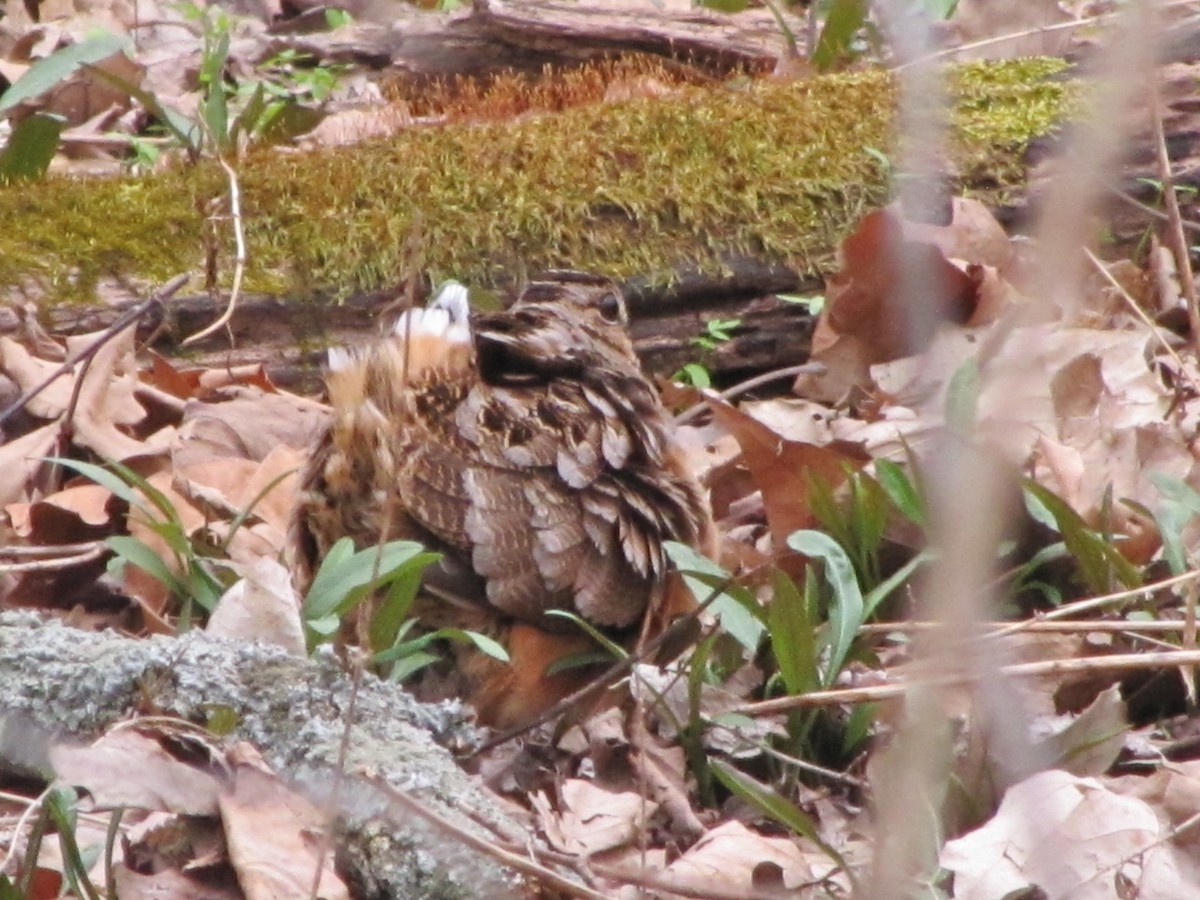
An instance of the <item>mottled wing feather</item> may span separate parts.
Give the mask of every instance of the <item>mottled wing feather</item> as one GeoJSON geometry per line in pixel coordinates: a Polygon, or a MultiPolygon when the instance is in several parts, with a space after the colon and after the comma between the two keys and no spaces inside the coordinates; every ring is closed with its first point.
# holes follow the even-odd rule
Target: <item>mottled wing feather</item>
{"type": "Polygon", "coordinates": [[[507,313],[476,317],[473,324],[477,366],[462,365],[461,344],[443,359],[426,334],[417,353],[405,354],[402,336],[340,364],[345,371],[331,381],[331,394],[342,417],[310,468],[331,483],[316,486],[338,496],[324,504],[313,502],[305,512],[311,530],[371,540],[371,528],[380,528],[379,499],[385,492],[403,502],[397,534],[419,533],[468,565],[486,584],[486,601],[502,614],[551,628],[544,614],[550,607],[571,610],[599,625],[625,628],[636,625],[665,573],[664,538],[699,543],[707,537],[704,502],[693,479],[668,457],[665,417],[654,391],[642,376],[624,333],[564,316],[562,309],[536,303],[507,313]],[[398,371],[419,356],[422,371],[398,371]]]}

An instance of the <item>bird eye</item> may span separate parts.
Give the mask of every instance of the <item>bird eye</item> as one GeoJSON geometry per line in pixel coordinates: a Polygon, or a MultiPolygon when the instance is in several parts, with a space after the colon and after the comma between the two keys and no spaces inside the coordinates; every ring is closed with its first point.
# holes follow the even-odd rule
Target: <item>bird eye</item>
{"type": "Polygon", "coordinates": [[[623,318],[623,305],[621,299],[617,294],[611,292],[604,295],[599,301],[597,305],[598,310],[602,318],[606,321],[614,324],[622,322],[623,318]]]}

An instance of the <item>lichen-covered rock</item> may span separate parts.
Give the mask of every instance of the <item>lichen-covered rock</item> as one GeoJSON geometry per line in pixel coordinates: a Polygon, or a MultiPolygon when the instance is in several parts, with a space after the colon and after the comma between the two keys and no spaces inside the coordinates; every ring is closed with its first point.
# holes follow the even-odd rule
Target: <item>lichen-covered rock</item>
{"type": "MultiPolygon", "coordinates": [[[[132,711],[149,709],[204,724],[215,711],[232,712],[236,725],[230,737],[252,742],[282,776],[318,803],[330,800],[353,684],[332,657],[307,661],[274,648],[214,638],[196,630],[177,638],[130,639],[111,633],[84,632],[23,612],[0,613],[0,769],[48,773],[48,746],[57,739],[88,739],[132,711]]],[[[400,813],[381,783],[405,792],[464,831],[489,837],[478,822],[486,822],[511,835],[521,828],[498,812],[485,794],[464,774],[440,740],[454,746],[471,740],[472,729],[457,705],[420,705],[398,686],[365,675],[357,691],[343,786],[337,804],[345,844],[338,853],[363,896],[422,898],[527,896],[528,891],[518,876],[413,813],[400,813]]]]}

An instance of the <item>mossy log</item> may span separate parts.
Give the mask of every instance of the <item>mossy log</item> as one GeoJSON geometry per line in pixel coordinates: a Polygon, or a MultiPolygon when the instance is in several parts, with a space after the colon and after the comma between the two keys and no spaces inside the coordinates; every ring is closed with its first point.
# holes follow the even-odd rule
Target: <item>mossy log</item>
{"type": "MultiPolygon", "coordinates": [[[[508,290],[524,274],[551,267],[587,268],[623,279],[631,288],[636,336],[650,369],[665,374],[699,355],[690,342],[712,315],[744,320],[736,340],[703,362],[726,377],[803,361],[809,324],[798,306],[761,300],[772,292],[816,288],[833,263],[835,245],[864,211],[888,199],[888,167],[877,151],[888,148],[895,86],[887,72],[866,71],[799,81],[677,88],[665,95],[578,107],[506,121],[455,123],[407,130],[383,142],[302,153],[257,152],[241,162],[237,173],[249,261],[243,303],[232,324],[240,358],[272,356],[290,368],[305,363],[321,345],[363,330],[387,299],[387,288],[421,273],[460,279],[479,292],[508,290]]],[[[62,178],[0,188],[0,288],[26,292],[54,311],[51,327],[77,329],[98,319],[63,308],[62,300],[127,300],[180,272],[213,273],[226,289],[233,269],[227,174],[204,164],[138,179],[84,182],[62,178]]],[[[1025,152],[1069,115],[1075,91],[1059,59],[961,66],[948,74],[953,130],[948,167],[957,185],[1000,204],[1011,202],[1025,180],[1025,152]]],[[[217,304],[198,298],[179,306],[176,339],[215,317],[217,304]]],[[[228,336],[218,334],[204,349],[227,361],[228,336]]]]}
{"type": "MultiPolygon", "coordinates": [[[[137,710],[150,709],[203,725],[213,709],[229,710],[238,722],[230,739],[250,741],[284,779],[322,806],[330,797],[353,684],[334,659],[312,660],[286,655],[282,650],[219,639],[194,631],[178,638],[128,639],[112,633],[83,632],[27,613],[0,613],[0,770],[24,776],[46,777],[51,743],[87,741],[137,710]]],[[[419,704],[398,686],[364,676],[354,700],[355,720],[349,739],[342,802],[336,814],[343,837],[338,861],[362,895],[432,900],[470,896],[527,897],[518,875],[410,812],[403,818],[393,815],[384,794],[371,786],[381,782],[410,794],[464,832],[492,841],[497,833],[523,841],[528,837],[523,828],[500,812],[494,800],[466,776],[434,735],[447,742],[469,741],[472,730],[455,706],[419,704]]]]}

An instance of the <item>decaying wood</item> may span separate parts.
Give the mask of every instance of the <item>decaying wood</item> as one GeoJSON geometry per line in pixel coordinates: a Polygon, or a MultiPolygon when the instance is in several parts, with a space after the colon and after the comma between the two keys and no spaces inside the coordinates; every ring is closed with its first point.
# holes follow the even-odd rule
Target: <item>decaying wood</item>
{"type": "MultiPolygon", "coordinates": [[[[296,34],[306,23],[283,21],[274,26],[279,44],[301,50],[328,61],[350,61],[420,77],[485,74],[503,69],[535,71],[546,65],[579,62],[619,52],[641,51],[686,61],[717,70],[770,70],[786,47],[786,37],[768,9],[754,9],[731,15],[695,6],[688,0],[478,0],[471,7],[449,14],[416,9],[378,0],[362,0],[346,4],[360,24],[330,33],[296,34]]],[[[784,11],[785,20],[794,33],[803,31],[803,19],[784,11]]]]}
{"type": "MultiPolygon", "coordinates": [[[[742,259],[730,261],[727,275],[719,277],[683,269],[668,283],[651,283],[644,279],[632,279],[624,285],[629,301],[636,349],[648,373],[667,376],[689,362],[703,362],[721,383],[757,372],[796,364],[807,360],[813,320],[804,306],[775,299],[778,292],[820,292],[821,284],[786,267],[742,259]],[[741,320],[732,330],[733,339],[708,353],[693,342],[704,330],[704,323],[712,317],[741,320]]],[[[357,294],[338,301],[329,298],[295,301],[268,295],[249,295],[242,297],[229,334],[217,334],[200,345],[197,363],[211,365],[265,364],[272,379],[282,387],[317,390],[324,346],[359,342],[379,332],[385,320],[395,316],[396,296],[389,293],[357,294]]],[[[205,294],[176,297],[141,324],[138,334],[165,355],[176,352],[183,338],[200,330],[220,314],[222,305],[205,294]]],[[[44,313],[47,329],[56,335],[94,332],[110,326],[135,300],[100,307],[84,308],[73,305],[52,308],[44,313]]]]}
{"type": "MultiPolygon", "coordinates": [[[[178,638],[126,639],[115,634],[78,631],[25,612],[0,613],[0,771],[44,777],[52,743],[87,741],[132,712],[147,709],[203,724],[212,708],[228,707],[237,717],[232,739],[251,741],[275,769],[299,791],[321,804],[329,801],[352,683],[334,659],[314,660],[292,657],[277,649],[216,639],[196,630],[178,638]]],[[[523,828],[500,813],[494,802],[466,776],[433,734],[446,741],[469,741],[471,730],[455,706],[419,704],[398,686],[366,676],[356,698],[357,715],[349,743],[344,787],[335,813],[347,840],[339,858],[366,895],[432,900],[465,896],[528,897],[520,877],[417,815],[398,816],[389,798],[398,788],[465,832],[494,842],[497,833],[524,840],[523,828]]]]}

